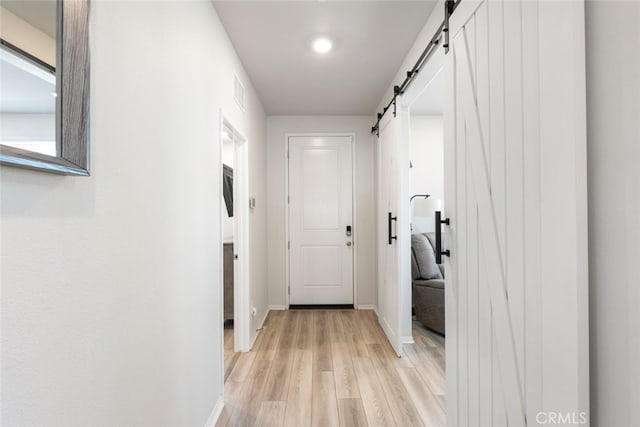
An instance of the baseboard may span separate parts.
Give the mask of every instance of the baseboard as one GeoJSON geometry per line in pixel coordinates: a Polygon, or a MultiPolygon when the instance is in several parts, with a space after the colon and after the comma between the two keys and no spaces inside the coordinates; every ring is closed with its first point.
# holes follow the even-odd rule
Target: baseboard
{"type": "Polygon", "coordinates": [[[375,306],[372,304],[359,304],[357,307],[358,310],[375,310],[375,306]]]}
{"type": "Polygon", "coordinates": [[[373,310],[376,315],[378,318],[379,319],[380,317],[377,306],[375,305],[373,305],[373,310]]]}
{"type": "Polygon", "coordinates": [[[405,336],[404,338],[403,336],[401,342],[404,344],[414,344],[415,342],[413,338],[413,336],[405,336]]]}
{"type": "Polygon", "coordinates": [[[265,313],[259,324],[259,329],[262,329],[263,327],[267,317],[270,311],[270,308],[267,308],[265,311],[265,313]]]}
{"type": "Polygon", "coordinates": [[[258,329],[255,334],[252,340],[250,347],[250,349],[252,349],[259,334],[263,328],[264,324],[269,313],[271,309],[267,308],[263,317],[259,323],[258,329]]]}
{"type": "Polygon", "coordinates": [[[290,304],[289,309],[292,310],[350,310],[354,309],[353,304],[306,304],[302,305],[294,304],[290,304]]]}
{"type": "Polygon", "coordinates": [[[388,341],[389,339],[388,337],[393,335],[391,332],[392,330],[388,324],[385,319],[378,317],[378,319],[380,326],[384,332],[387,339],[388,341]]]}
{"type": "Polygon", "coordinates": [[[269,308],[269,310],[285,310],[287,309],[286,306],[282,305],[270,305],[269,308]]]}
{"type": "Polygon", "coordinates": [[[260,330],[258,330],[254,335],[252,340],[250,344],[249,351],[251,351],[252,350],[255,343],[260,332],[260,330]]]}
{"type": "Polygon", "coordinates": [[[205,424],[205,427],[214,427],[218,420],[221,414],[224,407],[224,400],[222,394],[218,399],[215,406],[205,424]]]}

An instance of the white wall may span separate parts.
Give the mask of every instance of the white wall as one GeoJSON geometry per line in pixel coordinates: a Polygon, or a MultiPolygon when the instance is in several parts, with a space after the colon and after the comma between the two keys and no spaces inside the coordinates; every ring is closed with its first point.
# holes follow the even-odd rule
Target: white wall
{"type": "Polygon", "coordinates": [[[591,404],[592,426],[635,426],[640,425],[640,275],[638,267],[640,256],[640,130],[640,33],[640,3],[588,1],[586,8],[588,130],[590,282],[591,404]]]}
{"type": "Polygon", "coordinates": [[[250,145],[250,189],[260,202],[251,215],[252,286],[263,286],[253,296],[262,316],[266,309],[266,262],[265,121],[264,112],[209,2],[97,2],[92,2],[91,177],[67,177],[1,167],[2,389],[2,425],[32,426],[204,426],[222,392],[220,232],[219,117],[220,107],[247,134],[250,145]],[[233,72],[239,72],[247,88],[247,113],[242,113],[232,99],[233,72]]]}
{"type": "Polygon", "coordinates": [[[430,194],[433,199],[444,199],[444,188],[443,129],[443,123],[442,116],[412,116],[410,120],[410,157],[413,167],[410,172],[411,181],[410,186],[411,194],[430,194]]]}
{"type": "MultiPolygon", "coordinates": [[[[413,166],[410,170],[410,192],[412,196],[418,194],[430,194],[428,201],[430,205],[437,200],[444,201],[444,153],[443,116],[433,116],[411,115],[409,135],[410,147],[410,158],[413,166]]],[[[419,203],[425,203],[424,199],[416,198],[413,203],[414,210],[412,217],[412,233],[434,231],[433,213],[428,217],[420,216],[419,203]]]]}
{"type": "Polygon", "coordinates": [[[269,305],[280,308],[285,305],[286,274],[285,267],[286,260],[285,219],[285,173],[286,161],[285,157],[286,133],[341,132],[356,132],[356,172],[355,176],[356,186],[356,216],[354,226],[356,254],[355,267],[357,278],[357,303],[360,307],[374,305],[375,272],[374,207],[374,167],[373,156],[374,148],[370,131],[373,122],[367,116],[344,116],[340,117],[320,116],[274,116],[267,119],[268,169],[267,174],[268,196],[268,265],[269,305]]]}

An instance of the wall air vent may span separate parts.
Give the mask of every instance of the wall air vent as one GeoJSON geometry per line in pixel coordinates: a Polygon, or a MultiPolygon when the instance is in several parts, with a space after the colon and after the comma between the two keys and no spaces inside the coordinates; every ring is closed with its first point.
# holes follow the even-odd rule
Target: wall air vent
{"type": "Polygon", "coordinates": [[[245,111],[245,88],[243,84],[241,82],[237,75],[234,75],[234,98],[242,110],[243,111],[245,111]]]}

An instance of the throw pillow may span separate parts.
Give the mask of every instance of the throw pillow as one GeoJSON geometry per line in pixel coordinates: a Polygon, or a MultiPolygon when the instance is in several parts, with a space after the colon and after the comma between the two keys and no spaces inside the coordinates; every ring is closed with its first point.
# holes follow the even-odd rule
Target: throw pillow
{"type": "Polygon", "coordinates": [[[435,253],[425,234],[414,234],[412,237],[412,251],[415,258],[420,276],[423,280],[442,279],[441,273],[435,261],[435,253]]]}

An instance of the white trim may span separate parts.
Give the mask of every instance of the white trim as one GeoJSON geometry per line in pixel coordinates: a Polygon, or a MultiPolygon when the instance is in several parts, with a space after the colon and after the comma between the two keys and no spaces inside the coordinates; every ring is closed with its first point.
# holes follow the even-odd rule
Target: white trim
{"type": "MultiPolygon", "coordinates": [[[[362,307],[367,307],[366,309],[372,309],[376,315],[379,323],[381,327],[385,333],[385,337],[390,344],[387,333],[389,328],[386,322],[379,315],[378,310],[376,305],[363,305],[358,307],[358,309],[365,309],[362,307]]],[[[401,336],[401,344],[414,344],[415,342],[412,336],[401,336]]],[[[400,354],[397,356],[402,357],[400,354]]]]}
{"type": "Polygon", "coordinates": [[[216,243],[219,253],[218,265],[219,269],[219,311],[218,324],[220,328],[219,351],[220,360],[219,367],[219,380],[218,384],[221,390],[221,395],[215,405],[214,408],[205,424],[205,427],[214,427],[224,405],[224,375],[225,371],[224,364],[224,271],[224,248],[223,243],[224,235],[223,218],[222,214],[223,210],[223,181],[222,177],[223,169],[223,144],[222,140],[223,120],[222,109],[219,113],[218,130],[218,135],[215,139],[218,143],[219,182],[217,200],[218,198],[218,213],[220,216],[218,223],[218,240],[216,243]]]}
{"type": "Polygon", "coordinates": [[[415,342],[413,336],[403,336],[401,339],[401,343],[404,344],[414,344],[415,342]]]}
{"type": "MultiPolygon", "coordinates": [[[[250,261],[249,240],[249,209],[247,201],[249,197],[248,182],[248,151],[249,141],[234,123],[220,109],[219,118],[219,176],[222,177],[223,166],[222,153],[223,139],[222,134],[225,127],[232,131],[235,148],[234,171],[234,253],[238,255],[238,260],[234,261],[234,352],[245,352],[250,351],[251,345],[250,277],[249,270],[250,261]]],[[[223,184],[220,178],[219,199],[219,212],[222,212],[222,190],[223,184]]],[[[223,250],[221,237],[219,244],[221,265],[223,266],[223,250]]],[[[221,311],[224,312],[224,298],[221,298],[221,311]]],[[[223,268],[220,268],[221,283],[223,283],[223,268]]],[[[222,217],[220,223],[220,236],[222,236],[222,217]]]]}
{"type": "Polygon", "coordinates": [[[389,338],[394,336],[393,329],[388,323],[386,319],[382,316],[378,315],[378,322],[383,330],[386,338],[393,348],[393,351],[399,356],[400,356],[399,352],[398,352],[389,338]]]}
{"type": "Polygon", "coordinates": [[[290,305],[289,294],[288,290],[290,285],[290,252],[287,245],[290,237],[289,220],[289,210],[290,206],[288,202],[289,192],[289,139],[292,137],[352,137],[352,217],[353,243],[352,247],[353,295],[353,306],[357,308],[357,270],[356,266],[359,226],[356,226],[356,142],[356,132],[285,132],[284,156],[285,164],[285,189],[284,193],[285,215],[285,286],[284,290],[285,294],[285,309],[288,309],[290,305]]]}
{"type": "Polygon", "coordinates": [[[268,307],[269,311],[272,311],[277,310],[275,311],[283,310],[287,310],[287,307],[284,305],[271,305],[268,307]]]}
{"type": "Polygon", "coordinates": [[[263,317],[259,323],[258,330],[257,328],[256,333],[253,338],[249,349],[253,349],[253,347],[256,341],[264,326],[264,324],[268,315],[271,309],[267,309],[264,316],[263,317]]]}
{"type": "MultiPolygon", "coordinates": [[[[446,256],[444,260],[445,276],[445,365],[446,395],[451,397],[446,400],[447,421],[451,425],[458,425],[458,373],[457,369],[458,347],[457,333],[458,327],[457,274],[458,265],[456,260],[446,256]]],[[[443,131],[444,143],[443,154],[445,167],[444,174],[444,212],[445,218],[457,218],[457,192],[454,168],[447,168],[446,164],[455,164],[455,140],[456,136],[455,97],[455,53],[452,48],[450,55],[446,55],[444,60],[443,69],[445,80],[443,107],[443,131]]],[[[455,231],[450,230],[448,244],[452,254],[457,252],[455,231]]]]}
{"type": "Polygon", "coordinates": [[[358,310],[374,310],[375,312],[375,305],[373,304],[361,304],[353,307],[357,307],[358,310]]]}
{"type": "Polygon", "coordinates": [[[255,344],[255,343],[260,332],[259,329],[256,334],[254,334],[250,344],[249,350],[250,352],[255,344]]]}
{"type": "Polygon", "coordinates": [[[357,264],[359,236],[359,223],[356,227],[357,217],[357,181],[356,152],[357,154],[356,145],[356,132],[351,133],[352,139],[352,220],[351,224],[352,228],[352,259],[353,293],[353,307],[357,307],[358,297],[358,273],[357,264]]]}
{"type": "Polygon", "coordinates": [[[289,290],[290,284],[290,262],[289,239],[290,234],[289,227],[289,141],[290,134],[285,132],[284,139],[284,152],[283,152],[285,168],[285,188],[284,195],[285,227],[284,231],[285,233],[284,240],[285,262],[285,284],[284,288],[285,300],[285,309],[289,310],[290,302],[290,294],[289,290]]]}
{"type": "MultiPolygon", "coordinates": [[[[411,155],[410,136],[410,115],[409,108],[401,104],[398,109],[399,141],[399,159],[400,165],[408,165],[404,167],[400,166],[399,189],[400,199],[398,213],[398,259],[399,264],[398,309],[398,334],[403,343],[404,337],[412,335],[412,287],[411,264],[411,207],[410,202],[411,194],[410,162],[411,155]]],[[[400,96],[400,103],[402,104],[404,96],[400,96]]]]}
{"type": "Polygon", "coordinates": [[[213,409],[203,427],[214,427],[216,424],[221,414],[224,407],[224,399],[222,394],[218,399],[213,409]]]}

